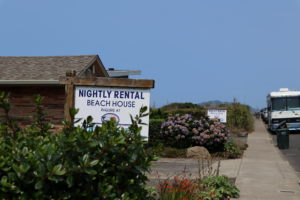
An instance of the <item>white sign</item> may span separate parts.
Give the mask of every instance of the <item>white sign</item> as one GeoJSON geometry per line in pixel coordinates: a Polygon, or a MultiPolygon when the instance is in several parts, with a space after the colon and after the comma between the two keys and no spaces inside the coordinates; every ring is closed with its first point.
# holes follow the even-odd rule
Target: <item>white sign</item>
{"type": "MultiPolygon", "coordinates": [[[[131,121],[130,114],[134,117],[139,114],[139,111],[142,106],[148,106],[147,114],[149,112],[150,98],[150,89],[135,89],[113,88],[88,87],[84,86],[80,86],[75,88],[75,108],[79,108],[79,112],[75,117],[84,119],[89,116],[89,115],[93,117],[93,121],[97,124],[101,124],[105,121],[109,120],[112,118],[116,120],[119,126],[127,128],[131,125],[131,121]]],[[[141,125],[142,127],[141,135],[147,137],[148,137],[148,133],[149,125],[141,125]]],[[[141,118],[143,123],[149,124],[149,116],[141,118]]]]}
{"type": "Polygon", "coordinates": [[[208,109],[207,112],[208,117],[211,119],[216,118],[214,119],[218,119],[221,121],[219,122],[226,123],[227,121],[227,110],[215,109],[208,109]]]}

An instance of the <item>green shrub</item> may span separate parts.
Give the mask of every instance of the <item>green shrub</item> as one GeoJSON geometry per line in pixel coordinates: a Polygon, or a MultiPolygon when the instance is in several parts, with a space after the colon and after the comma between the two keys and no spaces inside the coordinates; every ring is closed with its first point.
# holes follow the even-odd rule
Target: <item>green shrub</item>
{"type": "Polygon", "coordinates": [[[226,106],[227,110],[227,125],[229,128],[236,129],[243,131],[245,131],[252,132],[254,129],[254,121],[253,116],[251,113],[249,106],[241,104],[237,102],[235,102],[231,104],[226,104],[222,106],[226,106]]]}
{"type": "Polygon", "coordinates": [[[177,109],[165,111],[167,112],[169,116],[173,116],[177,114],[182,115],[187,114],[185,113],[189,113],[192,116],[197,119],[200,119],[201,117],[205,117],[206,113],[205,110],[198,108],[180,108],[182,109],[177,109]]]}
{"type": "Polygon", "coordinates": [[[150,119],[149,124],[149,144],[151,145],[155,145],[160,143],[161,142],[160,138],[160,134],[162,123],[166,120],[162,119],[150,119]]]}
{"type": "Polygon", "coordinates": [[[242,152],[238,145],[231,139],[229,140],[225,143],[224,148],[225,152],[228,153],[228,157],[231,158],[236,158],[240,157],[242,153],[242,152]]]}
{"type": "Polygon", "coordinates": [[[200,180],[200,183],[202,187],[205,192],[202,192],[203,198],[207,200],[224,199],[234,198],[238,198],[239,196],[239,190],[234,184],[230,182],[229,178],[225,176],[209,176],[200,180]]]}
{"type": "Polygon", "coordinates": [[[202,117],[205,117],[206,113],[205,109],[201,106],[197,104],[189,103],[170,103],[172,104],[168,104],[162,107],[161,110],[169,115],[173,116],[177,114],[182,115],[187,113],[191,114],[194,118],[199,119],[202,117]]]}
{"type": "Polygon", "coordinates": [[[168,117],[168,113],[167,113],[161,109],[160,108],[156,109],[157,108],[151,108],[150,111],[150,119],[166,119],[168,117]]]}
{"type": "Polygon", "coordinates": [[[234,140],[234,142],[237,146],[238,147],[243,151],[247,149],[248,148],[248,144],[245,142],[238,140],[234,140]]]}
{"type": "MultiPolygon", "coordinates": [[[[68,199],[142,199],[149,199],[145,186],[147,179],[145,173],[149,170],[151,161],[155,159],[154,153],[144,148],[144,142],[142,137],[139,133],[141,128],[138,125],[145,109],[141,109],[141,114],[133,120],[133,125],[127,130],[118,128],[114,120],[105,123],[100,127],[93,125],[91,116],[83,122],[83,127],[72,127],[73,122],[65,122],[66,126],[62,132],[54,133],[49,133],[49,127],[45,121],[41,120],[44,116],[38,104],[37,109],[36,124],[25,129],[20,129],[11,119],[8,114],[10,107],[7,97],[4,93],[0,93],[0,105],[4,110],[6,114],[5,120],[1,121],[0,130],[0,199],[5,200],[14,200],[53,199],[57,200],[68,199]]],[[[74,116],[78,110],[72,109],[70,113],[74,116]]]]}

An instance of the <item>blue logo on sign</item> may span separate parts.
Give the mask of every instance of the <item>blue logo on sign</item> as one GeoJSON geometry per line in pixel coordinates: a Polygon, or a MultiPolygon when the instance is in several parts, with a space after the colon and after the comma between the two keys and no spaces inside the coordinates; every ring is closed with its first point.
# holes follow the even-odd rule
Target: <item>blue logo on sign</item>
{"type": "Polygon", "coordinates": [[[104,122],[108,121],[112,119],[116,121],[118,125],[120,120],[119,116],[113,113],[108,113],[104,114],[101,118],[102,122],[104,122]]]}

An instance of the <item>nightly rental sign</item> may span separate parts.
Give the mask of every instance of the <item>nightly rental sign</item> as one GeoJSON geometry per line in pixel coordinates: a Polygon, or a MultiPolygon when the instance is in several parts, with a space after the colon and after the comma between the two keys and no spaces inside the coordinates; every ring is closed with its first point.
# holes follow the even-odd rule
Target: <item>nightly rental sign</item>
{"type": "MultiPolygon", "coordinates": [[[[112,88],[89,87],[83,86],[85,87],[79,86],[75,88],[75,108],[79,108],[79,113],[75,116],[78,118],[82,118],[84,119],[89,116],[92,116],[95,123],[101,125],[102,123],[111,119],[115,119],[119,126],[127,128],[131,125],[131,121],[130,114],[134,117],[138,114],[141,107],[147,105],[149,113],[150,95],[150,89],[134,89],[112,88]]],[[[141,125],[142,127],[141,135],[147,137],[148,137],[148,125],[141,125]]],[[[149,116],[142,118],[143,123],[149,124],[149,116]]]]}
{"type": "Polygon", "coordinates": [[[227,121],[227,110],[221,109],[208,109],[207,112],[208,117],[211,119],[218,119],[221,121],[219,122],[226,123],[227,121]]]}

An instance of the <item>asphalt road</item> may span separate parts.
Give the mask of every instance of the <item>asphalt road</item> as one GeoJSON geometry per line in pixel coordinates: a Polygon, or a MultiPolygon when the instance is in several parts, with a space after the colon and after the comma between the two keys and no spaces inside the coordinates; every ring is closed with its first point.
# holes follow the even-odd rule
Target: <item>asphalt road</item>
{"type": "MultiPolygon", "coordinates": [[[[300,178],[300,131],[291,131],[289,135],[289,149],[282,149],[280,150],[284,156],[289,162],[291,165],[296,171],[299,178],[300,178]]],[[[276,136],[276,135],[272,134],[274,144],[277,145],[276,136]]]]}

